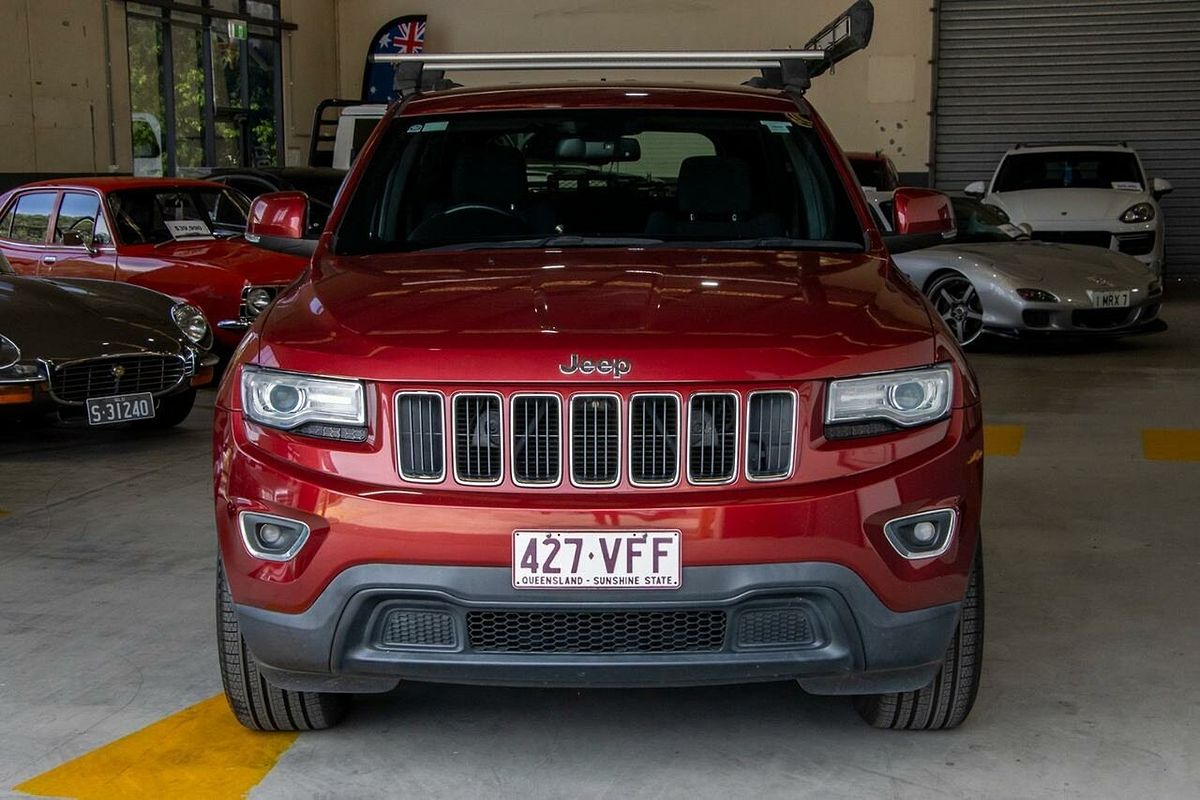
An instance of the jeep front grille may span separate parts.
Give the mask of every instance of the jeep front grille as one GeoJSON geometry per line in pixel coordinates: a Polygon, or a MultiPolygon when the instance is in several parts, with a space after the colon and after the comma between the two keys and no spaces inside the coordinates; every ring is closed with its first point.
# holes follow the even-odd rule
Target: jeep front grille
{"type": "Polygon", "coordinates": [[[727,612],[718,609],[696,609],[692,610],[574,611],[471,610],[466,613],[468,646],[475,652],[525,653],[656,653],[721,651],[726,643],[727,612]]]}
{"type": "Polygon", "coordinates": [[[760,392],[750,395],[747,428],[746,474],[753,480],[779,479],[788,476],[791,471],[795,409],[795,396],[790,392],[760,392]]]}
{"type": "Polygon", "coordinates": [[[491,394],[461,394],[454,397],[454,430],[455,476],[458,481],[465,483],[494,484],[500,482],[502,475],[501,434],[501,397],[491,394]]]}
{"type": "Polygon", "coordinates": [[[619,479],[620,449],[620,398],[610,395],[577,395],[572,398],[571,413],[571,479],[576,485],[598,487],[616,485],[619,479]]]}
{"type": "Polygon", "coordinates": [[[699,394],[691,396],[688,427],[689,449],[688,470],[689,480],[694,483],[725,483],[733,480],[736,472],[738,397],[731,394],[699,394]]]}
{"type": "Polygon", "coordinates": [[[679,400],[673,395],[636,395],[631,399],[629,424],[630,430],[630,482],[638,485],[669,485],[675,483],[678,476],[679,400]]]}
{"type": "Polygon", "coordinates": [[[798,392],[780,388],[747,393],[703,391],[683,396],[673,391],[618,393],[577,393],[564,397],[556,392],[462,392],[449,395],[423,390],[401,391],[395,395],[396,448],[399,476],[411,482],[440,482],[448,475],[463,486],[556,487],[566,478],[578,489],[601,489],[625,485],[662,490],[685,481],[695,486],[716,486],[740,479],[757,482],[790,480],[797,466],[798,392]]]}
{"type": "Polygon", "coordinates": [[[514,482],[523,486],[550,486],[559,483],[561,465],[560,402],[558,397],[553,395],[519,395],[513,399],[510,425],[512,432],[512,469],[514,482]]]}
{"type": "Polygon", "coordinates": [[[50,373],[52,392],[57,399],[65,403],[82,403],[89,398],[147,392],[158,396],[178,386],[190,372],[187,359],[179,356],[140,354],[108,357],[66,364],[53,368],[50,373]]]}
{"type": "Polygon", "coordinates": [[[434,482],[442,480],[445,475],[445,454],[443,400],[439,394],[428,392],[414,392],[398,394],[396,401],[397,448],[400,475],[407,480],[422,482],[434,482]]]}

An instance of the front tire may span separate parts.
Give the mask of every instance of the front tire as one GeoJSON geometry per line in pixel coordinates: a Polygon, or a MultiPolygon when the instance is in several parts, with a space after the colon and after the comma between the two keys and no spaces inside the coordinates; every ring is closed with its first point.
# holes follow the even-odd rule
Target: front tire
{"type": "Polygon", "coordinates": [[[956,728],[967,718],[975,701],[981,672],[984,635],[984,585],[982,552],[980,549],[969,581],[958,624],[945,653],[941,668],[930,684],[915,691],[864,696],[855,699],[856,710],[865,721],[877,728],[904,730],[939,730],[956,728]]]}
{"type": "Polygon", "coordinates": [[[254,731],[302,731],[326,729],[339,723],[345,715],[349,703],[346,695],[285,690],[274,687],[258,671],[256,661],[248,649],[241,634],[234,606],[222,566],[218,560],[216,603],[216,617],[220,667],[226,699],[237,720],[244,726],[254,731]]]}
{"type": "Polygon", "coordinates": [[[983,314],[982,303],[977,291],[969,279],[958,273],[947,273],[936,279],[929,287],[927,294],[936,311],[953,335],[960,346],[967,347],[979,339],[983,332],[983,314]]]}

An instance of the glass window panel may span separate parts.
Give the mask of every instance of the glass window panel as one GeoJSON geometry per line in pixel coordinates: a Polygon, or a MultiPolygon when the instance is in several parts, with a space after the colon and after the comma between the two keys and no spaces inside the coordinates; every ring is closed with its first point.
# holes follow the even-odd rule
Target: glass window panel
{"type": "Polygon", "coordinates": [[[163,94],[163,26],[156,21],[129,18],[128,27],[133,173],[138,176],[163,176],[165,167],[164,152],[165,106],[163,94]]]}
{"type": "Polygon", "coordinates": [[[63,245],[65,236],[69,233],[75,234],[85,243],[93,240],[100,208],[99,197],[91,193],[67,192],[63,197],[55,223],[54,243],[63,245]]]}
{"type": "Polygon", "coordinates": [[[246,13],[253,17],[268,19],[277,19],[277,9],[274,3],[261,0],[247,0],[246,7],[246,13]]]}
{"type": "Polygon", "coordinates": [[[57,192],[35,192],[24,194],[18,198],[13,214],[12,226],[9,236],[14,241],[39,244],[44,243],[48,228],[50,215],[57,192]]]}
{"type": "Polygon", "coordinates": [[[175,153],[176,173],[182,175],[196,174],[205,164],[204,133],[204,94],[202,38],[203,32],[195,29],[173,26],[171,36],[174,103],[175,107],[175,153]]]}
{"type": "Polygon", "coordinates": [[[275,90],[276,86],[276,62],[277,42],[253,36],[249,41],[249,115],[251,162],[257,167],[272,166],[277,163],[277,114],[275,90]]]}
{"type": "Polygon", "coordinates": [[[244,104],[244,94],[242,84],[241,58],[242,54],[242,42],[230,38],[227,33],[219,30],[213,30],[211,36],[213,81],[216,108],[241,108],[244,104]]]}

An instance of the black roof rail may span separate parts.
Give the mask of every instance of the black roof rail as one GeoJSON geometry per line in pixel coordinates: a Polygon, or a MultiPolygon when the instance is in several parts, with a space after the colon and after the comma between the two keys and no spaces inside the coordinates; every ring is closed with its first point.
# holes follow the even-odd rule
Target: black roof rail
{"type": "Polygon", "coordinates": [[[823,28],[801,49],[746,51],[648,51],[469,53],[447,54],[375,54],[370,57],[374,63],[395,63],[397,71],[396,84],[402,95],[451,88],[459,85],[445,78],[445,70],[465,71],[651,69],[759,69],[762,77],[749,80],[747,85],[803,92],[811,86],[811,79],[831,70],[837,62],[868,46],[873,28],[874,10],[871,0],[858,0],[841,15],[823,28]]]}
{"type": "Polygon", "coordinates": [[[1018,142],[1012,149],[1017,150],[1025,148],[1038,147],[1077,147],[1098,146],[1113,147],[1117,146],[1129,148],[1128,140],[1122,140],[1120,141],[1062,141],[1040,142],[1018,142]]]}

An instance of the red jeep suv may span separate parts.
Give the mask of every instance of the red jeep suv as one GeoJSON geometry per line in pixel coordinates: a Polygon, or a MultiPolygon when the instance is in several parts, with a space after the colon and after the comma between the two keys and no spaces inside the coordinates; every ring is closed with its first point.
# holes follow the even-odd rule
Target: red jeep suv
{"type": "MultiPolygon", "coordinates": [[[[917,290],[899,275],[834,138],[800,94],[785,89],[605,84],[420,92],[389,112],[362,153],[320,238],[308,275],[282,295],[249,332],[223,382],[214,419],[220,657],[227,696],[238,719],[252,729],[322,729],[341,718],[348,694],[387,692],[404,680],[506,685],[612,687],[713,684],[794,679],[809,693],[854,695],[863,718],[880,727],[930,729],[959,725],[972,706],[980,671],[983,596],[979,530],[982,465],[981,409],[975,381],[956,344],[917,290]]],[[[924,190],[897,191],[898,230],[938,233],[950,220],[946,198],[924,190]]],[[[252,226],[267,238],[304,232],[302,196],[259,197],[252,226]]]]}

